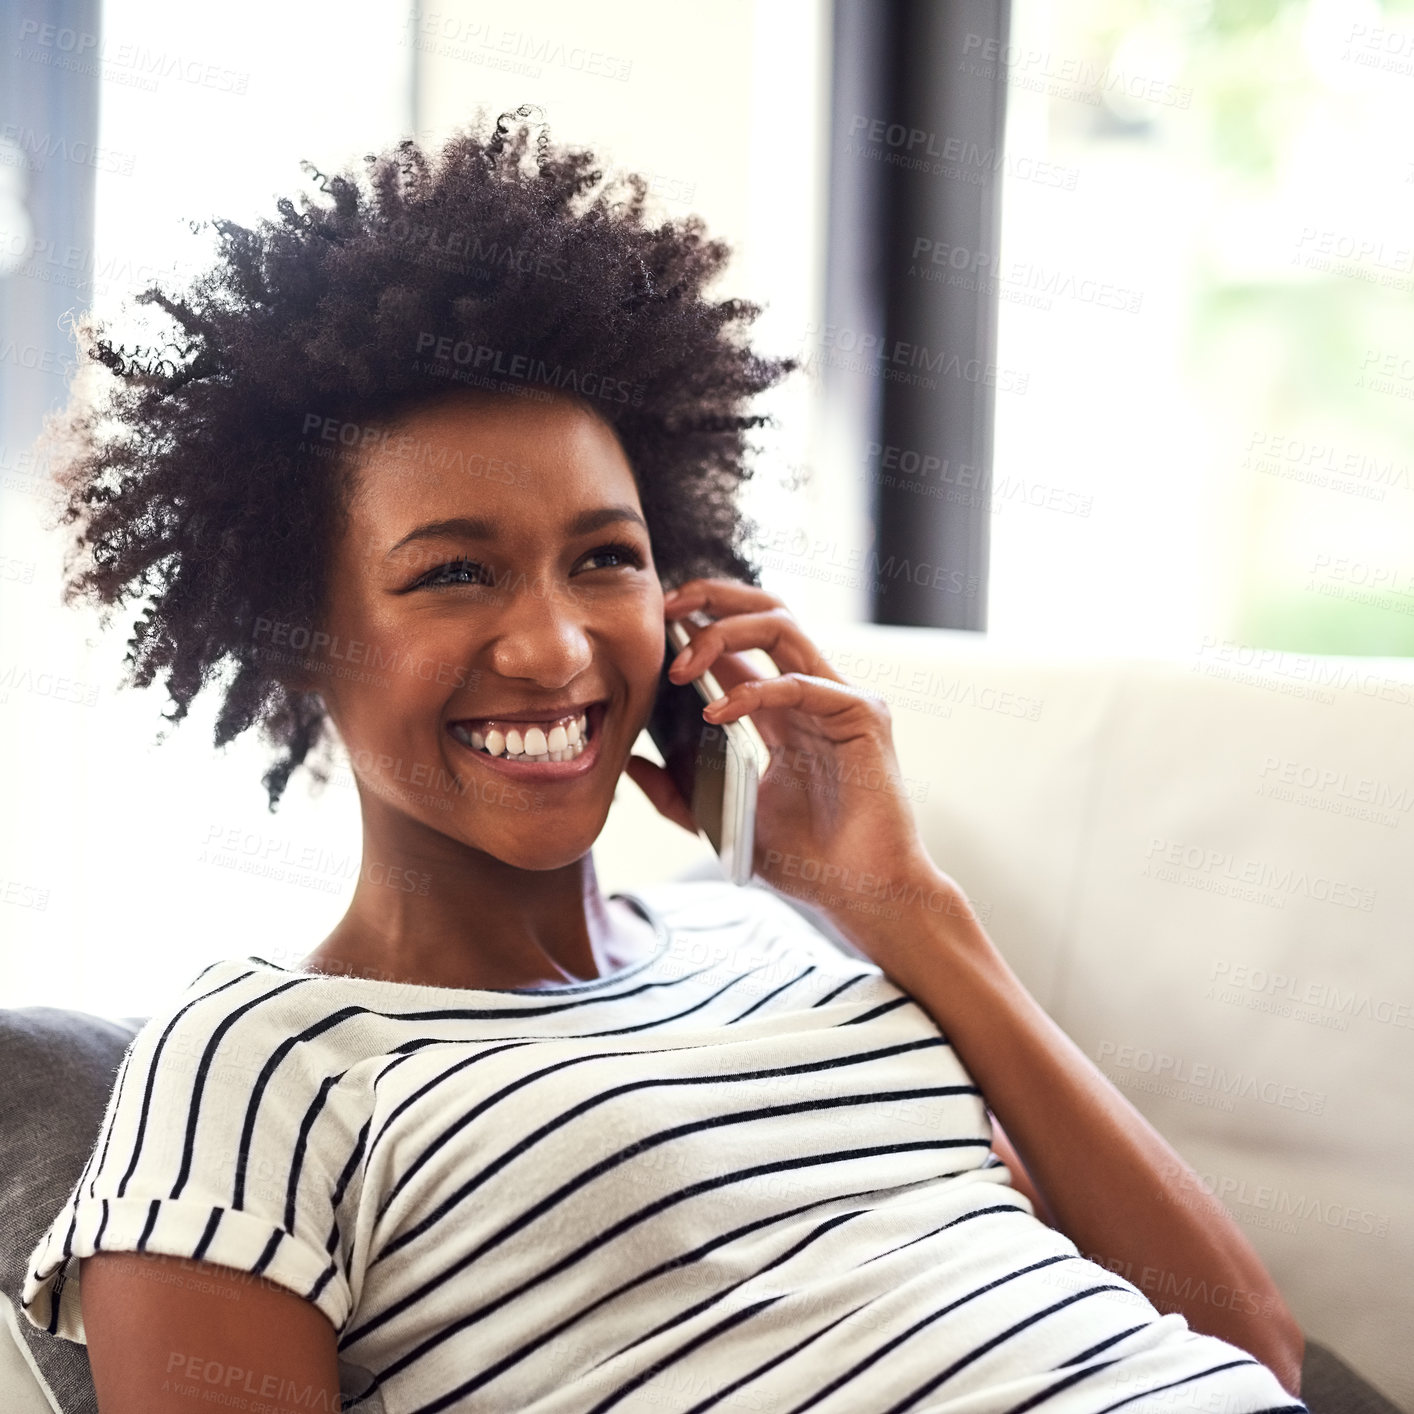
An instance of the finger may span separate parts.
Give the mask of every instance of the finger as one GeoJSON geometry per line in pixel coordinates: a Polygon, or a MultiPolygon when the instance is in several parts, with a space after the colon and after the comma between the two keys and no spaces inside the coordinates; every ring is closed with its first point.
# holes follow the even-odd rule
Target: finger
{"type": "Polygon", "coordinates": [[[769,679],[756,679],[733,686],[722,699],[709,704],[703,710],[704,718],[715,723],[727,722],[759,710],[792,709],[809,714],[826,737],[836,743],[888,732],[891,715],[887,702],[881,697],[848,684],[813,676],[792,673],[769,679]]]}
{"type": "Polygon", "coordinates": [[[640,788],[659,812],[694,835],[698,833],[697,825],[687,805],[668,772],[662,767],[644,757],[631,755],[623,771],[640,788]]]}
{"type": "MultiPolygon", "coordinates": [[[[686,682],[712,667],[722,653],[754,649],[764,650],[780,672],[798,672],[842,681],[791,614],[782,607],[761,611],[737,613],[704,626],[687,621],[686,626],[692,641],[674,660],[668,672],[675,682],[686,682]]],[[[758,673],[730,674],[733,682],[758,673]]]]}
{"type": "Polygon", "coordinates": [[[695,609],[702,609],[715,616],[727,613],[746,612],[786,607],[780,598],[759,587],[726,577],[696,577],[665,593],[664,603],[670,617],[695,609]]]}

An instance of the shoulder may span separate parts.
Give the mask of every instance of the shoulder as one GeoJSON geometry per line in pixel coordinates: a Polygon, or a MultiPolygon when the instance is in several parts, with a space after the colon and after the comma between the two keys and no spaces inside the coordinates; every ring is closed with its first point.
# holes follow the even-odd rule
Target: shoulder
{"type": "Polygon", "coordinates": [[[875,964],[841,947],[783,897],[757,882],[741,887],[724,880],[669,880],[636,886],[626,891],[638,896],[663,919],[664,923],[685,940],[711,941],[734,953],[751,952],[771,956],[803,954],[820,969],[843,976],[880,971],[875,964]]]}
{"type": "Polygon", "coordinates": [[[357,1053],[329,1038],[337,1029],[342,994],[250,958],[213,963],[142,1026],[124,1054],[90,1158],[64,1205],[31,1255],[23,1302],[31,1322],[70,1339],[84,1339],[74,1261],[100,1252],[135,1251],[202,1260],[267,1277],[317,1303],[338,1329],[355,1302],[348,1250],[362,1183],[361,1157],[371,1098],[360,1077],[346,1078],[357,1053]]]}
{"type": "Polygon", "coordinates": [[[346,998],[309,977],[288,973],[252,958],[222,960],[203,970],[179,996],[148,1019],[129,1045],[110,1101],[111,1121],[144,1137],[182,1130],[190,1139],[199,1119],[203,1133],[227,1132],[246,1146],[254,1126],[285,1126],[313,1107],[353,1123],[366,1107],[343,1077],[364,1055],[351,1047],[351,1029],[337,1026],[346,998]]]}
{"type": "Polygon", "coordinates": [[[311,1008],[312,994],[302,989],[303,977],[285,974],[255,958],[221,960],[205,968],[178,996],[148,1018],[129,1047],[129,1063],[145,1069],[162,1061],[170,1065],[184,1060],[209,1066],[219,1055],[228,1061],[235,1053],[273,1046],[313,1021],[319,1008],[311,1008]]]}

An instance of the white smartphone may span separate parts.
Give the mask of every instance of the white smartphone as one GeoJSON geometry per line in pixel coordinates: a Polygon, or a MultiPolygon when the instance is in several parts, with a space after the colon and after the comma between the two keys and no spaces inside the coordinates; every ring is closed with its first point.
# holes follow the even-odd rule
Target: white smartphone
{"type": "MultiPolygon", "coordinates": [[[[684,685],[667,678],[667,666],[692,639],[680,619],[667,623],[667,645],[658,698],[647,729],[678,789],[687,802],[699,831],[716,851],[726,875],[734,884],[745,885],[753,875],[754,825],[758,782],[770,764],[769,749],[749,716],[721,724],[706,723],[700,714],[702,705],[727,695],[710,669],[684,685]]],[[[714,621],[702,611],[692,611],[683,617],[702,627],[714,621]]]]}

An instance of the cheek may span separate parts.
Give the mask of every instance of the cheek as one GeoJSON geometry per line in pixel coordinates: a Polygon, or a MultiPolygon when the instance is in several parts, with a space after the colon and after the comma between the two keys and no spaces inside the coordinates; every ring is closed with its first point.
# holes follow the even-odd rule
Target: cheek
{"type": "Polygon", "coordinates": [[[640,636],[634,649],[636,666],[630,675],[632,712],[640,721],[640,727],[645,726],[657,698],[666,647],[663,637],[656,633],[640,636]]]}
{"type": "Polygon", "coordinates": [[[412,735],[424,729],[428,710],[435,709],[452,692],[474,686],[474,672],[466,665],[462,642],[453,633],[432,631],[429,625],[418,626],[347,620],[334,633],[330,647],[330,676],[345,734],[371,745],[398,735],[412,735]]]}

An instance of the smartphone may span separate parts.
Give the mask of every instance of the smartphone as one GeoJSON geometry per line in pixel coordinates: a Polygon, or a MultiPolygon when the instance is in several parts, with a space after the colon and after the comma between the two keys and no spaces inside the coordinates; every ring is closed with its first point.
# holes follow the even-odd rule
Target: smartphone
{"type": "MultiPolygon", "coordinates": [[[[688,805],[698,829],[717,853],[726,877],[739,886],[747,884],[752,876],[757,785],[769,765],[769,749],[749,716],[717,725],[702,719],[701,706],[726,695],[710,669],[688,683],[676,684],[667,675],[668,665],[692,639],[680,619],[668,622],[666,648],[658,695],[647,728],[675,784],[688,805]]],[[[714,621],[700,610],[683,616],[700,627],[714,621]]]]}

